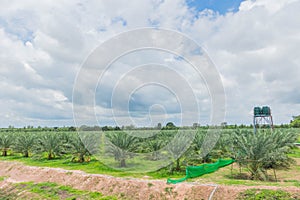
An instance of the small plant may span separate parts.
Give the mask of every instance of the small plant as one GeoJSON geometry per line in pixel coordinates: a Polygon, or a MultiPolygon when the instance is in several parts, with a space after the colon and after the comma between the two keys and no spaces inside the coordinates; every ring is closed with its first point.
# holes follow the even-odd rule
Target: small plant
{"type": "Polygon", "coordinates": [[[4,176],[0,176],[0,181],[2,181],[6,179],[8,177],[4,176]]]}
{"type": "Polygon", "coordinates": [[[148,185],[147,183],[148,187],[152,187],[153,185],[153,183],[148,183],[148,185]]]}
{"type": "Polygon", "coordinates": [[[165,190],[165,192],[169,194],[171,194],[173,189],[172,187],[167,187],[163,189],[165,190]]]}
{"type": "Polygon", "coordinates": [[[239,194],[238,199],[239,200],[278,200],[291,200],[295,198],[292,198],[291,194],[285,191],[281,190],[273,190],[261,189],[263,190],[257,189],[249,189],[239,194]]]}

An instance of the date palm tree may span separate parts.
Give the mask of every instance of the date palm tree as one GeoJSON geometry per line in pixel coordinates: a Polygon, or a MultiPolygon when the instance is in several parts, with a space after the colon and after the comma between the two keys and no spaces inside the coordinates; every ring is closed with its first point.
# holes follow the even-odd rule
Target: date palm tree
{"type": "MultiPolygon", "coordinates": [[[[193,133],[192,135],[191,132],[183,131],[174,136],[173,141],[172,139],[170,143],[168,143],[166,147],[168,154],[173,161],[173,164],[175,164],[175,169],[176,171],[180,171],[180,160],[185,152],[188,150],[191,145],[193,137],[193,133]]],[[[174,169],[172,164],[170,169],[171,173],[172,173],[174,169]]]]}
{"type": "Polygon", "coordinates": [[[63,139],[61,135],[57,133],[43,133],[38,136],[34,150],[37,153],[41,154],[46,153],[48,161],[49,160],[56,158],[54,157],[61,156],[64,152],[63,139]]]}
{"type": "Polygon", "coordinates": [[[29,157],[29,154],[32,150],[35,144],[35,140],[36,138],[34,134],[30,133],[22,133],[17,135],[15,143],[13,146],[14,151],[19,152],[17,153],[22,153],[24,157],[29,157]]]}
{"type": "Polygon", "coordinates": [[[234,152],[236,160],[242,165],[247,167],[251,174],[251,179],[262,180],[268,180],[267,169],[275,169],[280,167],[287,168],[293,161],[286,155],[293,146],[293,144],[296,140],[296,134],[291,132],[292,133],[285,133],[278,131],[270,132],[266,132],[258,131],[255,135],[250,131],[247,133],[238,131],[235,133],[233,133],[234,148],[236,151],[234,152]]]}
{"type": "Polygon", "coordinates": [[[138,138],[132,136],[120,131],[115,131],[117,132],[108,132],[106,135],[107,138],[106,143],[106,149],[107,153],[113,155],[115,159],[116,160],[120,162],[120,167],[126,167],[126,159],[132,156],[133,155],[132,151],[136,150],[137,146],[138,138]]]}
{"type": "Polygon", "coordinates": [[[12,133],[1,133],[0,136],[0,147],[2,151],[2,156],[6,156],[8,155],[8,151],[12,146],[14,142],[14,134],[12,133]]]}
{"type": "Polygon", "coordinates": [[[160,158],[160,154],[159,150],[165,146],[165,141],[162,140],[157,138],[157,139],[152,140],[148,140],[145,144],[146,145],[145,147],[150,153],[151,151],[151,159],[155,161],[155,160],[159,160],[160,158]]]}
{"type": "Polygon", "coordinates": [[[97,153],[99,149],[98,140],[97,136],[95,134],[91,133],[84,133],[86,134],[82,134],[80,138],[77,134],[76,134],[70,137],[67,144],[65,145],[68,146],[70,148],[70,152],[73,154],[72,161],[73,161],[77,158],[80,163],[84,162],[86,161],[85,157],[88,156],[90,156],[97,153]]]}

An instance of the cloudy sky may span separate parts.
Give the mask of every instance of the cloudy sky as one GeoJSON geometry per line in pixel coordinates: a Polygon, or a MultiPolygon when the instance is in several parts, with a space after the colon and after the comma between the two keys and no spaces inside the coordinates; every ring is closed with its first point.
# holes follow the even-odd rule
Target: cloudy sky
{"type": "MultiPolygon", "coordinates": [[[[49,0],[42,1],[26,0],[22,1],[12,0],[0,0],[0,118],[0,127],[14,126],[21,127],[29,125],[39,126],[67,126],[74,125],[73,112],[74,103],[78,104],[77,99],[73,102],[73,91],[77,76],[85,62],[98,46],[124,32],[143,27],[149,27],[174,30],[184,34],[195,41],[204,49],[217,70],[222,81],[226,98],[225,121],[231,124],[250,124],[252,120],[252,110],[254,106],[270,105],[276,124],[289,123],[293,115],[300,115],[300,50],[300,0],[175,0],[149,0],[71,1],[65,0],[54,3],[49,0]]],[[[152,126],[160,122],[173,121],[177,124],[190,125],[198,120],[193,117],[198,115],[201,124],[209,124],[212,108],[211,92],[207,87],[205,79],[195,78],[189,64],[183,59],[167,52],[148,50],[141,50],[121,57],[113,63],[102,80],[95,86],[95,103],[93,113],[81,107],[81,114],[88,124],[89,115],[96,115],[100,125],[114,125],[114,119],[120,125],[152,126]],[[196,106],[190,101],[188,88],[192,88],[196,106]],[[184,111],[189,119],[181,120],[184,111]],[[151,85],[149,77],[157,77],[151,85]],[[132,71],[125,73],[125,69],[132,71]]],[[[106,57],[110,52],[99,56],[106,57]]],[[[88,78],[84,81],[89,82],[88,78]]]]}

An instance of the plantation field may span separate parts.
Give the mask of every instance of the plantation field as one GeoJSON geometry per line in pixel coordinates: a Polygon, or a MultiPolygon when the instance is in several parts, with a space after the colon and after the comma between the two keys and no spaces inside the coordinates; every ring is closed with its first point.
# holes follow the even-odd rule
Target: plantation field
{"type": "MultiPolygon", "coordinates": [[[[149,181],[158,180],[165,182],[167,178],[181,178],[185,176],[185,166],[214,162],[219,159],[233,158],[236,162],[232,165],[220,169],[216,172],[187,180],[187,184],[191,182],[198,184],[216,184],[231,187],[240,186],[249,187],[260,187],[291,188],[300,188],[300,149],[293,144],[300,140],[300,129],[283,129],[272,132],[265,130],[254,135],[250,129],[223,129],[218,141],[210,153],[204,157],[201,157],[202,146],[207,134],[207,129],[192,130],[183,130],[178,137],[178,130],[167,130],[157,131],[145,130],[131,131],[128,135],[122,131],[97,132],[93,131],[84,132],[83,137],[79,138],[77,132],[39,132],[5,131],[0,132],[1,151],[0,162],[20,162],[28,166],[48,167],[82,171],[92,174],[103,174],[126,179],[136,178],[149,181]],[[179,153],[191,134],[194,139],[184,154],[179,153]],[[153,166],[164,164],[166,159],[171,159],[171,163],[159,169],[149,170],[153,166]],[[152,135],[148,139],[147,135],[152,135]]],[[[30,187],[36,188],[35,183],[29,183],[28,192],[32,191],[30,187]]],[[[114,197],[124,199],[119,194],[114,197]]],[[[57,190],[61,186],[53,185],[57,190]]],[[[115,193],[108,193],[107,195],[115,195],[115,193]]]]}

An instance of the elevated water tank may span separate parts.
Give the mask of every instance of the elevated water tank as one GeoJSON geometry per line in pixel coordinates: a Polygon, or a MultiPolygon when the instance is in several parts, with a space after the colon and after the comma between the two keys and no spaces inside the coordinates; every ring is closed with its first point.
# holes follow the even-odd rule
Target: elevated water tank
{"type": "Polygon", "coordinates": [[[263,107],[262,108],[262,114],[266,116],[270,116],[271,115],[271,111],[270,107],[266,106],[265,106],[263,107]]]}
{"type": "Polygon", "coordinates": [[[254,116],[258,116],[262,114],[262,111],[260,107],[254,107],[254,116]]]}

